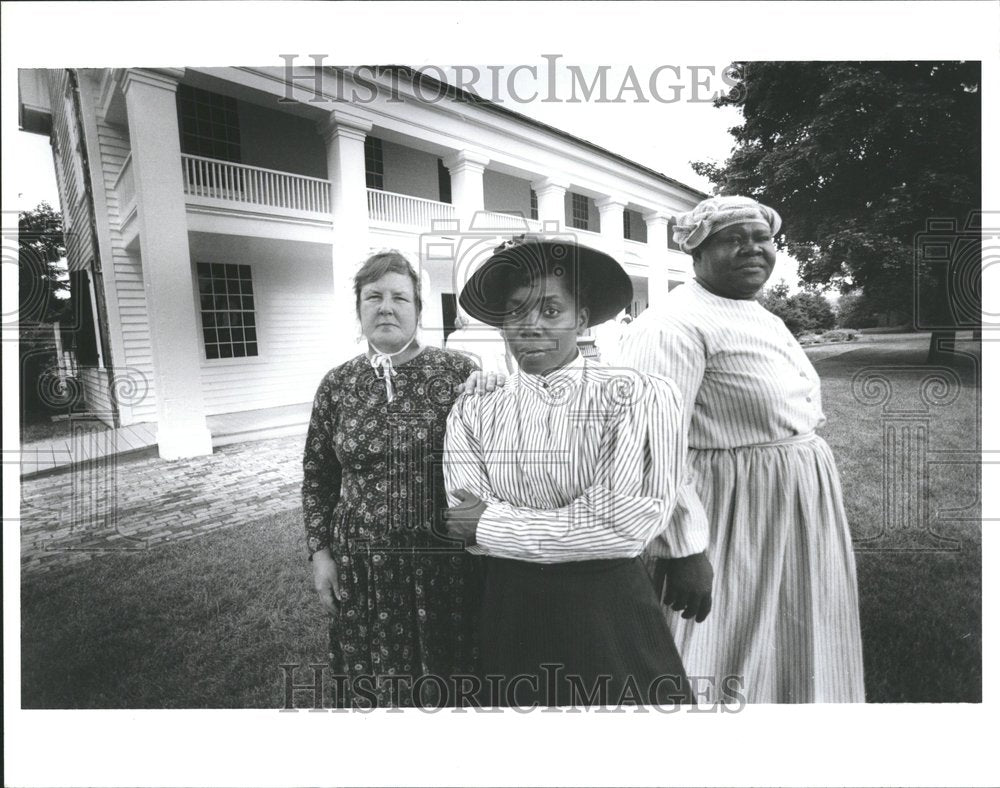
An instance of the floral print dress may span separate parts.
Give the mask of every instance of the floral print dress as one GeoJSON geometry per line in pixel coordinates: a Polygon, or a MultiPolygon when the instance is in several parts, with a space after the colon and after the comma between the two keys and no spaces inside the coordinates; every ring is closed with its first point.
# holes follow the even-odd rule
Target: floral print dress
{"type": "Polygon", "coordinates": [[[443,685],[451,695],[457,677],[476,673],[478,656],[477,635],[482,580],[480,559],[465,552],[460,544],[446,537],[441,512],[447,506],[441,461],[446,420],[455,398],[454,387],[476,369],[473,361],[462,355],[427,347],[411,360],[395,367],[393,401],[388,403],[385,382],[362,355],[327,373],[316,394],[304,452],[303,508],[309,554],[327,547],[337,565],[342,598],[330,624],[330,663],[336,681],[346,688],[346,704],[388,706],[444,703],[443,685]]]}

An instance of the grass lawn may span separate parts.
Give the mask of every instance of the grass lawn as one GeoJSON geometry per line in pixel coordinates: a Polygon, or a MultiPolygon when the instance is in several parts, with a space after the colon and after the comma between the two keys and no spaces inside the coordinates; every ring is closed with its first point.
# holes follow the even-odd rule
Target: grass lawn
{"type": "MultiPolygon", "coordinates": [[[[22,704],[24,708],[279,708],[283,703],[283,663],[309,664],[326,661],[326,622],[311,589],[311,570],[304,559],[300,512],[289,513],[144,552],[102,555],[84,564],[25,579],[22,585],[22,704]]],[[[824,382],[824,403],[829,422],[822,432],[837,456],[850,519],[858,544],[858,564],[868,700],[874,702],[979,702],[981,695],[981,563],[979,522],[937,525],[940,534],[960,540],[960,550],[903,552],[888,548],[921,546],[920,534],[904,527],[874,546],[864,540],[878,533],[882,523],[883,407],[859,403],[852,391],[852,379],[860,367],[882,366],[895,391],[893,406],[911,407],[927,370],[921,366],[927,343],[916,338],[908,342],[874,343],[815,360],[824,382]]],[[[978,378],[968,366],[956,368],[963,387],[955,401],[928,414],[929,447],[932,452],[977,448],[978,378]]],[[[979,467],[938,463],[928,469],[930,518],[941,508],[958,508],[977,501],[979,467]]]]}
{"type": "MultiPolygon", "coordinates": [[[[820,431],[835,453],[856,548],[867,695],[869,702],[981,702],[982,588],[981,534],[978,509],[980,473],[979,465],[948,461],[947,452],[976,451],[979,445],[980,378],[973,363],[956,362],[951,368],[959,384],[955,401],[943,406],[924,406],[919,391],[933,371],[924,364],[928,338],[886,337],[884,341],[813,361],[823,381],[823,404],[829,423],[820,431]],[[921,533],[912,515],[877,540],[883,525],[884,477],[883,426],[897,422],[898,414],[885,412],[889,407],[894,411],[927,412],[927,517],[938,535],[959,541],[949,546],[921,533]],[[891,383],[892,398],[884,404],[866,404],[852,393],[852,381],[860,369],[873,367],[891,383]],[[974,505],[976,522],[956,522],[935,516],[941,510],[974,505]]],[[[978,354],[978,347],[963,341],[957,349],[978,354]]],[[[905,496],[899,503],[914,507],[918,496],[905,496]]],[[[907,454],[918,459],[921,453],[915,445],[907,454]]]]}
{"type": "MultiPolygon", "coordinates": [[[[296,511],[145,552],[109,554],[66,570],[28,578],[22,585],[22,707],[27,708],[277,708],[283,706],[283,663],[324,663],[328,652],[326,623],[311,586],[311,569],[305,560],[300,511],[296,511]]],[[[308,681],[311,671],[296,673],[296,681],[308,681]]],[[[300,705],[309,702],[305,695],[296,699],[300,705]]]]}
{"type": "Polygon", "coordinates": [[[66,419],[54,420],[50,418],[39,418],[34,421],[21,425],[21,444],[28,444],[61,438],[70,439],[74,433],[87,432],[100,432],[109,429],[106,425],[95,419],[78,418],[74,420],[66,419]]]}

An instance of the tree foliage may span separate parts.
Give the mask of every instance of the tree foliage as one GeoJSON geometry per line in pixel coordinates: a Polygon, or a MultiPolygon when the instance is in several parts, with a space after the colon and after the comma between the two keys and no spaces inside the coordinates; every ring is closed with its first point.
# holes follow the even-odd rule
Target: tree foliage
{"type": "Polygon", "coordinates": [[[742,105],[744,123],[730,130],[737,143],[725,164],[694,163],[695,170],[713,181],[719,194],[747,194],[779,210],[784,224],[779,242],[798,262],[802,282],[817,286],[838,286],[843,292],[862,287],[868,308],[913,316],[915,286],[920,288],[921,320],[953,325],[955,293],[949,289],[948,265],[914,264],[917,238],[931,218],[953,218],[961,229],[971,212],[981,208],[980,65],[974,62],[759,62],[738,64],[742,75],[736,89],[716,105],[742,105]]]}
{"type": "Polygon", "coordinates": [[[69,292],[68,283],[59,277],[64,270],[58,264],[66,255],[61,214],[43,200],[35,209],[19,212],[18,245],[20,323],[45,323],[64,319],[69,312],[69,299],[58,297],[69,292]]]}
{"type": "Polygon", "coordinates": [[[840,328],[850,328],[859,329],[876,327],[878,323],[878,316],[865,299],[863,291],[855,290],[841,296],[837,304],[836,315],[836,325],[840,328]]]}
{"type": "Polygon", "coordinates": [[[798,336],[804,333],[823,331],[835,327],[835,316],[833,310],[826,298],[820,293],[812,291],[803,291],[789,296],[789,288],[783,283],[779,283],[762,292],[758,300],[764,307],[779,317],[794,336],[798,336]]]}

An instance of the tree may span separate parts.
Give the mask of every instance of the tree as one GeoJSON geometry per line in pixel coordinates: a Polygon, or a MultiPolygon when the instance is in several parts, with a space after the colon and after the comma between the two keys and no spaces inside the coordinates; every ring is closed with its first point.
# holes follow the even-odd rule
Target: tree
{"type": "Polygon", "coordinates": [[[67,317],[69,313],[68,299],[58,297],[69,292],[68,284],[59,277],[63,270],[58,264],[66,255],[61,214],[44,201],[32,210],[19,212],[18,245],[20,321],[22,325],[29,323],[50,323],[67,317]]]}
{"type": "MultiPolygon", "coordinates": [[[[924,255],[920,238],[933,218],[953,221],[955,227],[941,231],[948,241],[961,234],[971,215],[981,207],[980,66],[978,62],[816,62],[761,62],[737,64],[741,76],[735,89],[715,105],[742,105],[743,124],[730,130],[737,142],[729,159],[721,166],[704,162],[692,163],[696,171],[712,180],[720,194],[748,194],[777,209],[785,222],[779,242],[797,261],[804,283],[850,290],[863,287],[866,305],[874,311],[903,313],[917,325],[932,325],[952,334],[956,327],[972,327],[969,316],[980,312],[979,256],[972,252],[936,260],[924,255]]],[[[942,335],[932,336],[932,357],[942,335]]]]}
{"type": "Polygon", "coordinates": [[[833,310],[826,298],[818,292],[804,291],[789,296],[788,286],[783,283],[778,283],[762,293],[757,299],[767,309],[782,319],[786,326],[793,335],[798,336],[803,333],[827,330],[834,327],[835,319],[833,310]]]}
{"type": "Polygon", "coordinates": [[[21,416],[23,424],[48,414],[52,408],[53,398],[44,394],[53,390],[52,373],[57,360],[55,343],[51,323],[70,320],[73,313],[70,299],[60,296],[69,292],[69,285],[60,277],[64,269],[59,264],[66,254],[61,215],[46,202],[41,202],[35,209],[19,212],[18,243],[19,289],[19,356],[21,391],[21,416]]]}
{"type": "Polygon", "coordinates": [[[872,311],[865,298],[862,290],[854,290],[841,296],[837,304],[836,317],[836,325],[840,328],[851,328],[860,329],[878,326],[878,315],[872,311]]]}

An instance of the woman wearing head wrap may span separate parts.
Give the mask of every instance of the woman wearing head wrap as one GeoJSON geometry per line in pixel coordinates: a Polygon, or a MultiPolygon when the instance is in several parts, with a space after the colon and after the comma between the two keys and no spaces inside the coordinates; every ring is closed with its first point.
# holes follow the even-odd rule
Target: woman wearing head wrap
{"type": "Polygon", "coordinates": [[[673,378],[682,392],[689,428],[689,461],[711,528],[709,556],[715,571],[713,616],[697,627],[674,614],[671,628],[690,676],[705,677],[712,700],[725,697],[725,682],[742,681],[744,697],[751,702],[863,702],[864,693],[856,575],[853,551],[835,461],[827,444],[814,431],[825,423],[820,397],[820,380],[803,351],[781,321],[753,299],[770,275],[776,259],[773,238],[782,223],[776,211],[745,197],[714,197],[677,218],[674,239],[693,256],[694,280],[670,292],[657,307],[645,311],[627,332],[621,348],[620,364],[673,378]]]}
{"type": "Polygon", "coordinates": [[[675,385],[666,379],[608,368],[581,357],[575,340],[588,325],[610,319],[630,302],[633,288],[623,268],[607,254],[568,242],[538,239],[499,249],[471,278],[459,298],[464,309],[481,321],[501,328],[520,368],[505,386],[485,396],[460,398],[449,416],[444,458],[450,509],[444,515],[450,531],[489,557],[482,621],[483,668],[494,703],[524,706],[676,702],[690,700],[689,689],[653,587],[639,556],[658,533],[672,557],[703,565],[704,585],[691,591],[691,615],[707,616],[711,573],[703,554],[707,538],[706,520],[691,518],[663,533],[683,489],[687,440],[681,400],[675,385]]]}

